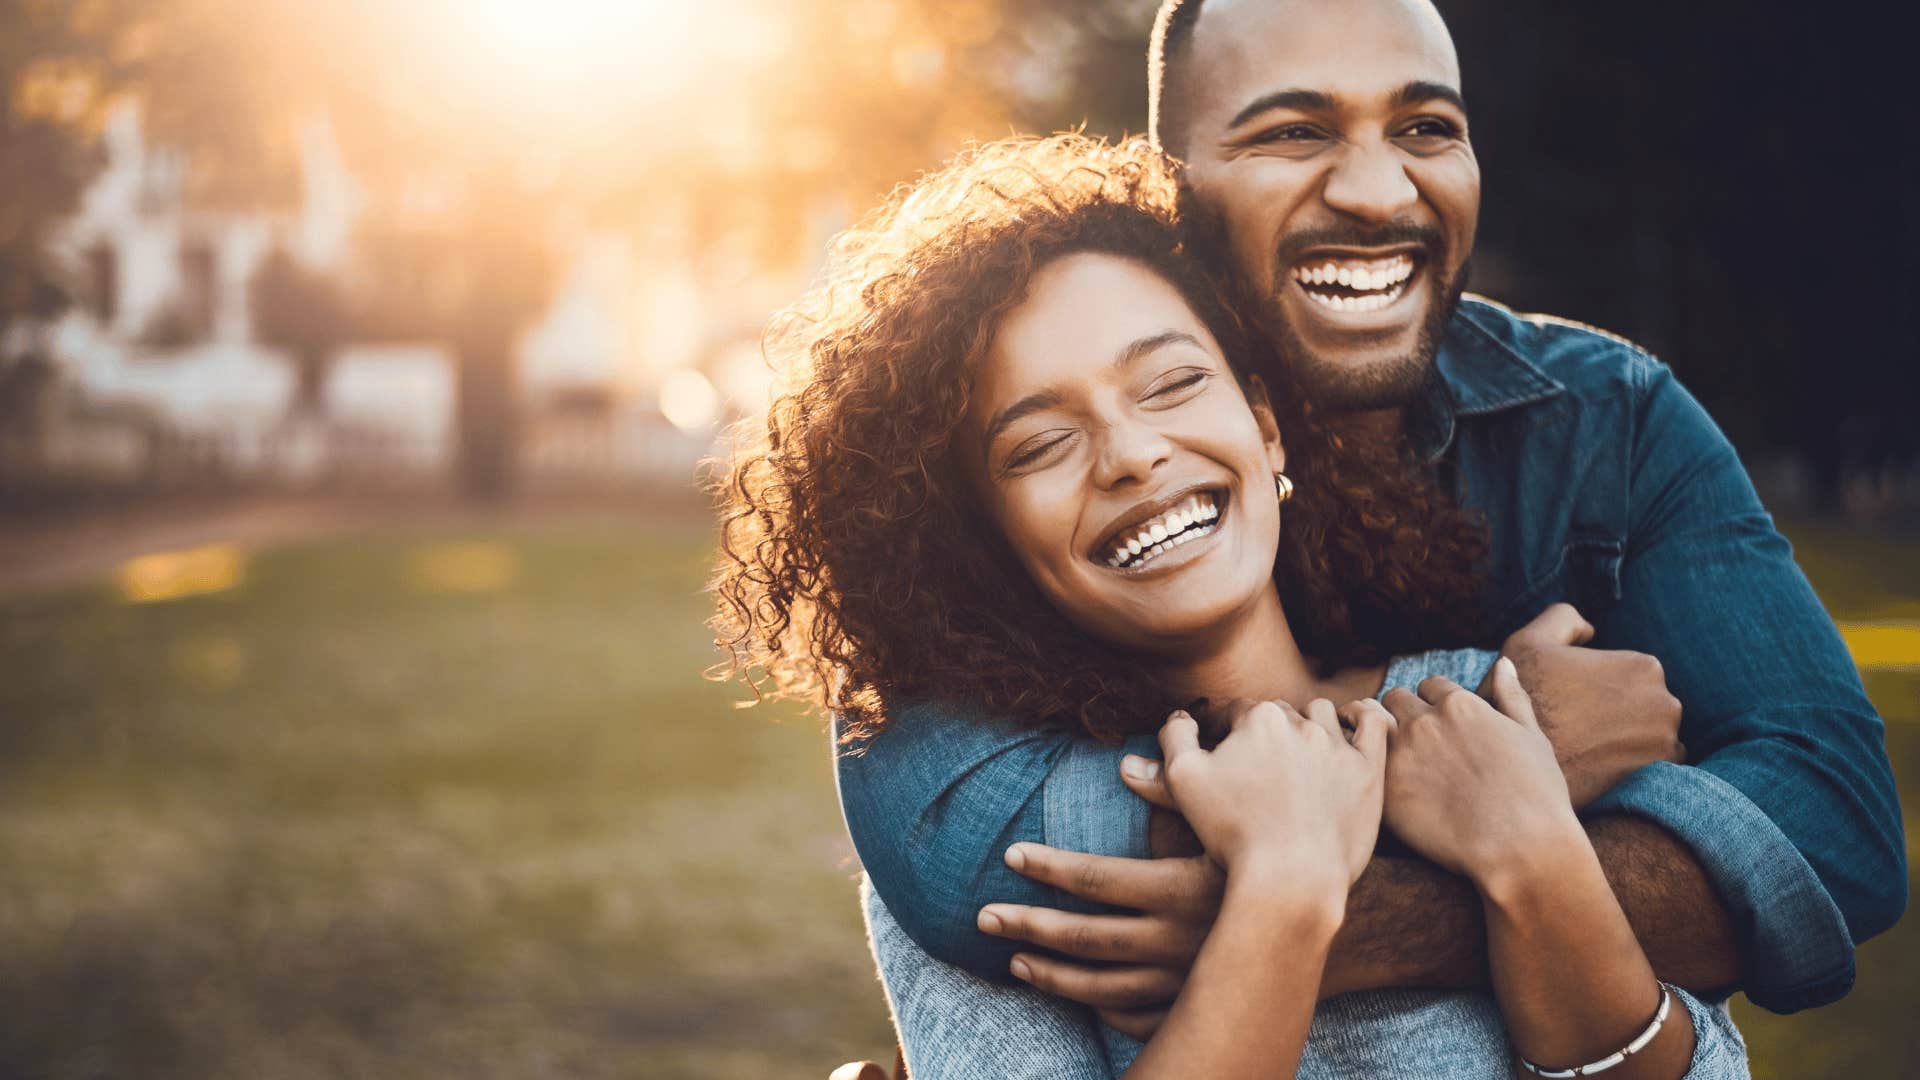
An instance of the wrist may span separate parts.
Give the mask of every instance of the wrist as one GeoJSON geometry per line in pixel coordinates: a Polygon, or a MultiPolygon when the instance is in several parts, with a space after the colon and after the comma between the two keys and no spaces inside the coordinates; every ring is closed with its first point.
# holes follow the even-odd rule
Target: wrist
{"type": "Polygon", "coordinates": [[[1323,932],[1329,941],[1344,920],[1350,886],[1343,871],[1326,860],[1306,860],[1275,855],[1262,858],[1258,855],[1240,858],[1228,869],[1223,905],[1237,897],[1242,906],[1256,905],[1283,919],[1323,932]]]}
{"type": "Polygon", "coordinates": [[[1599,864],[1590,842],[1575,818],[1570,825],[1530,832],[1519,842],[1504,846],[1468,868],[1468,876],[1476,889],[1489,904],[1502,909],[1525,905],[1530,899],[1560,890],[1569,879],[1599,864]]]}

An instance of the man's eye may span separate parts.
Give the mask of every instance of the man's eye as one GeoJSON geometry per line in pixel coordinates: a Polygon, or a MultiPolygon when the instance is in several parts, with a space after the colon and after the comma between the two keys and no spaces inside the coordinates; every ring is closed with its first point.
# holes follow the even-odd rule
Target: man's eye
{"type": "Polygon", "coordinates": [[[1423,138],[1444,138],[1449,139],[1458,137],[1460,133],[1458,126],[1448,121],[1436,118],[1428,118],[1417,121],[1404,130],[1402,135],[1423,138]]]}
{"type": "Polygon", "coordinates": [[[1280,143],[1314,141],[1325,139],[1324,134],[1311,125],[1295,123],[1268,129],[1254,136],[1252,141],[1256,143],[1280,143]]]}

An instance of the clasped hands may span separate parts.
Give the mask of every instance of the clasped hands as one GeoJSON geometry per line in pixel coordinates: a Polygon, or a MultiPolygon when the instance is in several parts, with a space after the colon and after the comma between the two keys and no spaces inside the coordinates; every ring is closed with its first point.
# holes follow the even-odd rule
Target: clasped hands
{"type": "MultiPolygon", "coordinates": [[[[1375,799],[1374,818],[1420,855],[1447,870],[1480,881],[1579,827],[1574,813],[1636,769],[1654,760],[1684,761],[1678,736],[1679,711],[1657,662],[1643,654],[1582,648],[1594,631],[1571,607],[1552,606],[1510,638],[1481,696],[1439,678],[1385,695],[1381,702],[1310,703],[1304,713],[1280,703],[1234,702],[1218,717],[1241,738],[1235,754],[1199,753],[1193,722],[1177,715],[1161,733],[1168,766],[1131,756],[1122,765],[1122,782],[1154,807],[1154,859],[1113,858],[1016,843],[1005,855],[1011,869],[1082,898],[1138,914],[1088,915],[1015,904],[989,904],[978,913],[980,930],[1040,947],[1014,957],[1012,973],[1040,989],[1091,1006],[1113,1027],[1143,1039],[1151,1035],[1176,997],[1218,911],[1226,876],[1234,862],[1286,863],[1285,872],[1343,890],[1362,873],[1374,840],[1365,799],[1375,799]],[[1249,820],[1292,820],[1316,799],[1348,803],[1321,806],[1322,816],[1345,815],[1343,830],[1289,829],[1284,837],[1246,829],[1249,820]],[[1378,782],[1369,795],[1362,765],[1373,729],[1384,737],[1378,782]],[[1292,773],[1255,778],[1248,770],[1256,762],[1292,773]],[[1312,836],[1319,847],[1282,842],[1312,836]]],[[[1321,996],[1358,988],[1342,982],[1337,938],[1321,996]]]]}

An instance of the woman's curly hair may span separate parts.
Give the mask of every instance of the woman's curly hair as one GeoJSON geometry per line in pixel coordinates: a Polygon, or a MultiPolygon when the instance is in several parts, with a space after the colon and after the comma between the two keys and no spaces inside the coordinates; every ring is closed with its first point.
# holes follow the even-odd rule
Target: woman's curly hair
{"type": "Polygon", "coordinates": [[[1397,453],[1356,454],[1285,390],[1280,366],[1183,249],[1176,219],[1178,179],[1168,161],[1141,139],[1115,145],[1073,134],[981,145],[892,198],[836,241],[823,282],[773,321],[766,341],[777,384],[763,424],[737,428],[732,462],[718,484],[723,519],[714,626],[736,672],[757,687],[838,710],[847,742],[874,735],[906,701],[932,699],[971,703],[1030,724],[1072,726],[1106,739],[1157,728],[1175,702],[1147,666],[1086,634],[1059,612],[1033,583],[972,490],[955,454],[974,373],[1004,317],[1023,301],[1035,273],[1064,254],[1108,253],[1138,261],[1172,282],[1212,332],[1238,374],[1267,375],[1299,494],[1286,506],[1275,580],[1300,647],[1328,672],[1410,650],[1465,643],[1472,638],[1482,530],[1397,453]]]}

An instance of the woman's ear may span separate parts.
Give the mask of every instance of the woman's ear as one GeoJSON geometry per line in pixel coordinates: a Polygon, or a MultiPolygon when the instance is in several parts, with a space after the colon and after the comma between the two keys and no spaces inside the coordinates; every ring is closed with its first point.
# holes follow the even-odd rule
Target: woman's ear
{"type": "Polygon", "coordinates": [[[1284,471],[1286,456],[1276,417],[1265,384],[1256,374],[1248,377],[1247,391],[1246,395],[1268,456],[1270,471],[1277,473],[1284,471]]]}

